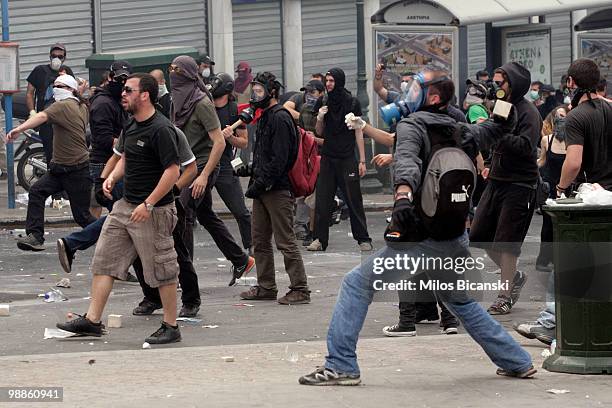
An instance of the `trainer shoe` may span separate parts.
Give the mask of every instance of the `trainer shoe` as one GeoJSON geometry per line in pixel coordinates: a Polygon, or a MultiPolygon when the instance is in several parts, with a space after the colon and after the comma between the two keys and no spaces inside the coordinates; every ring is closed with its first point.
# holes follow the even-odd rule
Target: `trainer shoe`
{"type": "Polygon", "coordinates": [[[246,263],[242,266],[238,267],[232,266],[231,270],[232,274],[232,278],[228,286],[235,286],[236,280],[246,275],[252,270],[255,265],[255,259],[251,256],[249,256],[246,263]]]}
{"type": "Polygon", "coordinates": [[[550,329],[543,326],[536,321],[531,321],[522,323],[516,322],[513,325],[514,330],[525,337],[531,339],[537,339],[545,344],[550,345],[555,338],[555,329],[550,329]]]}
{"type": "Polygon", "coordinates": [[[278,303],[282,305],[289,305],[306,304],[310,304],[310,295],[308,291],[294,290],[290,290],[286,295],[278,299],[278,303]]]}
{"type": "Polygon", "coordinates": [[[105,327],[101,322],[95,323],[86,318],[86,313],[85,315],[80,316],[75,319],[65,323],[57,323],[56,326],[59,329],[73,333],[83,336],[88,336],[101,337],[104,333],[103,331],[105,327]]]}
{"type": "Polygon", "coordinates": [[[510,290],[511,292],[510,297],[512,301],[512,305],[516,304],[520,296],[521,291],[525,284],[527,280],[527,274],[520,271],[516,271],[512,281],[510,290]]]}
{"type": "Polygon", "coordinates": [[[167,323],[162,321],[160,328],[154,333],[145,339],[145,342],[152,344],[166,344],[181,341],[181,335],[180,330],[178,326],[172,326],[167,323]]]}
{"type": "Polygon", "coordinates": [[[506,376],[524,379],[532,377],[538,371],[532,365],[530,368],[522,372],[507,371],[501,368],[497,368],[496,374],[502,376],[506,376]]]}
{"type": "Polygon", "coordinates": [[[184,317],[191,318],[196,317],[199,311],[200,307],[199,305],[186,305],[184,303],[180,310],[179,317],[184,317]]]}
{"type": "Polygon", "coordinates": [[[307,250],[310,251],[325,251],[327,246],[328,245],[324,245],[318,240],[320,239],[315,239],[311,244],[307,246],[307,250]]]}
{"type": "Polygon", "coordinates": [[[490,306],[488,310],[487,310],[489,314],[494,315],[502,315],[509,314],[513,306],[512,299],[503,295],[499,295],[495,302],[490,306]]]}
{"type": "Polygon", "coordinates": [[[442,330],[440,331],[444,334],[449,335],[457,334],[458,333],[457,324],[449,323],[451,324],[449,324],[442,326],[442,330]]]}
{"type": "Polygon", "coordinates": [[[60,263],[63,269],[67,273],[71,273],[71,268],[74,257],[74,252],[69,250],[64,239],[61,238],[57,240],[57,250],[60,263]]]}
{"type": "Polygon", "coordinates": [[[396,324],[397,325],[387,326],[382,329],[384,335],[390,337],[411,337],[416,336],[416,329],[414,326],[410,327],[401,327],[400,325],[396,324]]]}
{"type": "Polygon", "coordinates": [[[362,252],[372,251],[373,250],[373,246],[371,242],[369,241],[365,241],[360,243],[359,242],[359,247],[362,252]]]}
{"type": "Polygon", "coordinates": [[[44,243],[37,238],[31,233],[24,236],[20,235],[17,239],[17,247],[22,250],[27,251],[41,251],[45,250],[44,243]]]}
{"type": "Polygon", "coordinates": [[[302,246],[308,247],[309,246],[313,243],[313,235],[311,231],[308,231],[308,232],[304,239],[302,243],[302,246]]]}
{"type": "Polygon", "coordinates": [[[162,305],[151,302],[147,299],[143,299],[137,307],[133,309],[133,315],[141,316],[152,315],[154,311],[162,308],[162,305]]]}
{"type": "Polygon", "coordinates": [[[355,375],[340,373],[328,368],[320,367],[313,372],[299,378],[299,383],[303,385],[324,386],[332,386],[336,385],[345,386],[353,386],[361,384],[360,375],[355,375]]]}
{"type": "Polygon", "coordinates": [[[277,291],[273,290],[268,290],[263,288],[259,286],[252,286],[247,291],[240,293],[240,297],[244,300],[277,300],[277,291]]]}

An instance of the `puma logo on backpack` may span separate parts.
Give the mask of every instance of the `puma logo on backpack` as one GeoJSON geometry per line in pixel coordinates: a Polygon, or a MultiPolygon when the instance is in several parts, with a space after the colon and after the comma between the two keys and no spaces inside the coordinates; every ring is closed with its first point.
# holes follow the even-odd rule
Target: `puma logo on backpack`
{"type": "Polygon", "coordinates": [[[461,128],[459,124],[454,127],[428,126],[428,133],[431,143],[431,151],[426,169],[423,175],[421,188],[418,195],[417,205],[420,217],[427,232],[430,237],[439,240],[447,240],[456,238],[464,233],[466,220],[470,209],[471,197],[475,187],[477,174],[474,164],[467,154],[461,148],[460,136],[461,128]]]}

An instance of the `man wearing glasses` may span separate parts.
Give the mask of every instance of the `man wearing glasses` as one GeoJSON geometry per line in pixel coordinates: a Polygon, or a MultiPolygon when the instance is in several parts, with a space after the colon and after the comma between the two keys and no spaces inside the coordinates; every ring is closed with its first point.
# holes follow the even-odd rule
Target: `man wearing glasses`
{"type": "Polygon", "coordinates": [[[103,335],[102,314],[115,279],[125,279],[129,267],[138,255],[142,261],[145,281],[153,288],[158,288],[164,311],[161,327],[144,341],[159,344],[181,341],[181,334],[176,322],[176,286],[179,269],[172,234],[177,221],[173,187],[179,178],[179,157],[177,145],[177,135],[171,122],[155,109],[158,93],[158,83],[150,74],[138,73],[128,77],[122,92],[122,107],[133,115],[126,126],[120,149],[124,152],[122,157],[104,183],[104,193],[110,198],[115,182],[124,179],[124,197],[115,203],[103,227],[92,262],[93,276],[90,305],[86,314],[66,323],[57,324],[58,328],[82,335],[99,336],[103,335]]]}

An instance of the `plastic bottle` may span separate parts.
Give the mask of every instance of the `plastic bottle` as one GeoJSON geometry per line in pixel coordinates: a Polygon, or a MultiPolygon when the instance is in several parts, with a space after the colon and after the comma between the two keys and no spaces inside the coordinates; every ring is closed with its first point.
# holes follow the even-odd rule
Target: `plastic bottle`
{"type": "Polygon", "coordinates": [[[236,285],[239,286],[256,286],[257,284],[257,278],[255,277],[243,277],[236,280],[236,285]]]}
{"type": "Polygon", "coordinates": [[[57,290],[53,289],[50,291],[45,293],[44,298],[44,302],[45,302],[49,303],[54,302],[64,301],[68,299],[63,295],[62,291],[57,290]]]}
{"type": "Polygon", "coordinates": [[[554,339],[551,344],[550,349],[551,353],[554,354],[555,354],[556,346],[556,339],[554,339]]]}

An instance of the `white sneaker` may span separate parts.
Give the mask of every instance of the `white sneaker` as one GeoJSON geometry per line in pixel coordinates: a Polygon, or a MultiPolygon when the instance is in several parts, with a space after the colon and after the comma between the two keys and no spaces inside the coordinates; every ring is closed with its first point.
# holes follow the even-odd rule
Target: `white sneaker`
{"type": "Polygon", "coordinates": [[[308,251],[325,251],[325,249],[322,244],[319,240],[320,239],[317,239],[313,241],[307,248],[308,251]]]}

